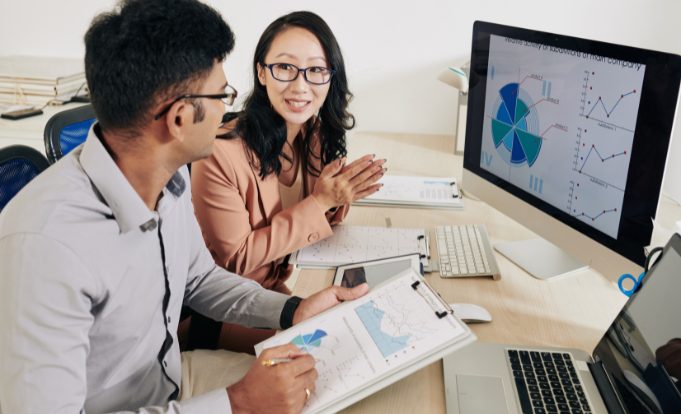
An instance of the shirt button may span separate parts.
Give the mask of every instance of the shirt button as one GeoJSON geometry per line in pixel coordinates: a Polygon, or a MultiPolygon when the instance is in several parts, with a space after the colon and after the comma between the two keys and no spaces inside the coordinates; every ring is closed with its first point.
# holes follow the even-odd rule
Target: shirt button
{"type": "Polygon", "coordinates": [[[164,360],[163,363],[164,367],[166,367],[166,369],[168,365],[166,360],[164,360]]]}
{"type": "Polygon", "coordinates": [[[171,317],[169,316],[167,316],[167,322],[170,323],[171,323],[171,317]]]}
{"type": "Polygon", "coordinates": [[[318,233],[314,232],[316,233],[311,233],[308,237],[308,241],[310,242],[314,242],[318,240],[319,238],[319,237],[318,233]]]}

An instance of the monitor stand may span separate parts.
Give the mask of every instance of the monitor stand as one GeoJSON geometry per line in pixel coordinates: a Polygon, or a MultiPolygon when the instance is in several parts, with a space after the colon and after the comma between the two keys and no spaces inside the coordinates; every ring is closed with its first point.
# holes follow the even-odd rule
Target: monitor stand
{"type": "Polygon", "coordinates": [[[497,243],[493,246],[496,250],[537,279],[545,280],[562,275],[588,269],[589,266],[579,261],[551,243],[543,239],[531,239],[518,241],[497,243]]]}

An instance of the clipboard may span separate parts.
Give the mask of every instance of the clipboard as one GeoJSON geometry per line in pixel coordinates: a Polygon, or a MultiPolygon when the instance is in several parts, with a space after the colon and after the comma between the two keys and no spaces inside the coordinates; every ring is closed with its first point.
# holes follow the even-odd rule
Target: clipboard
{"type": "Polygon", "coordinates": [[[334,229],[334,234],[330,237],[303,248],[293,254],[288,262],[300,268],[325,268],[330,269],[346,264],[364,262],[409,254],[418,254],[426,272],[430,269],[429,242],[426,230],[422,228],[408,228],[337,225],[334,229]]]}
{"type": "Polygon", "coordinates": [[[375,287],[367,295],[352,301],[344,302],[258,344],[255,349],[258,356],[265,348],[292,343],[315,358],[318,375],[315,392],[301,411],[306,414],[336,412],[370,395],[454,351],[476,340],[472,331],[455,316],[447,304],[414,269],[407,269],[375,287]]]}
{"type": "Polygon", "coordinates": [[[435,177],[401,176],[388,175],[378,181],[384,186],[378,191],[365,198],[355,201],[356,205],[375,205],[409,207],[421,207],[455,209],[462,209],[464,205],[457,181],[454,177],[435,177]]]}

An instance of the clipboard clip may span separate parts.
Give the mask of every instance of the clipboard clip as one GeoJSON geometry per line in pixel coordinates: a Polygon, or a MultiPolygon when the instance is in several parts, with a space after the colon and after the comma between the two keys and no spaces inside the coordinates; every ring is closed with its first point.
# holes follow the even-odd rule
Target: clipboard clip
{"type": "Polygon", "coordinates": [[[450,314],[453,314],[453,310],[441,297],[437,292],[433,290],[431,286],[424,280],[417,280],[411,284],[412,289],[421,295],[424,299],[430,305],[438,319],[441,319],[445,317],[450,314]],[[427,289],[432,295],[439,304],[434,302],[431,296],[426,293],[422,292],[419,288],[420,287],[427,289]]]}
{"type": "Polygon", "coordinates": [[[452,187],[452,198],[460,198],[460,195],[458,190],[456,181],[453,181],[448,184],[452,187]]]}
{"type": "Polygon", "coordinates": [[[428,239],[424,233],[423,235],[421,235],[417,236],[417,241],[419,245],[419,255],[420,259],[426,259],[430,260],[429,249],[428,239]],[[423,246],[421,246],[421,243],[423,243],[423,246]]]}

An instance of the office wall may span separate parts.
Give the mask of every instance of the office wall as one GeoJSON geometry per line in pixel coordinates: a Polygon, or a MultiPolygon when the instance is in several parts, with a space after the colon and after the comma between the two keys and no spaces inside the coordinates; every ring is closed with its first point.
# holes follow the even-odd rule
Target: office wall
{"type": "MultiPolygon", "coordinates": [[[[485,20],[676,53],[681,54],[681,26],[677,23],[681,12],[681,2],[674,0],[582,0],[562,1],[530,0],[424,0],[417,2],[350,0],[343,1],[279,0],[206,0],[222,13],[237,34],[237,45],[226,65],[228,79],[241,91],[246,91],[251,83],[249,66],[255,44],[265,26],[280,14],[299,9],[309,9],[323,16],[337,35],[345,56],[351,88],[355,95],[351,108],[357,119],[357,130],[391,131],[454,135],[457,92],[436,80],[437,75],[447,65],[464,63],[470,51],[471,29],[474,20],[485,20]]],[[[0,54],[25,54],[81,57],[83,52],[82,37],[93,15],[116,4],[113,0],[4,1],[0,2],[0,54]]],[[[666,190],[681,201],[681,166],[670,165],[666,190]]],[[[681,159],[681,133],[677,129],[672,158],[681,159]]]]}

